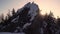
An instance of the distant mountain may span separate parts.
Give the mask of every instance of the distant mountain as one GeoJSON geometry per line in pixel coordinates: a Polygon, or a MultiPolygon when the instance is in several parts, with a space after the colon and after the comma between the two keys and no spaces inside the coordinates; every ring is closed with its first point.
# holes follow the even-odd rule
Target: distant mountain
{"type": "Polygon", "coordinates": [[[20,32],[27,34],[59,34],[60,32],[60,28],[57,24],[56,26],[55,19],[50,15],[48,15],[42,16],[40,13],[38,5],[33,2],[31,4],[30,2],[26,4],[25,3],[24,7],[21,8],[17,10],[17,12],[11,17],[6,21],[5,22],[0,24],[0,32],[10,32],[14,33],[12,32],[17,33],[22,33],[20,32]]]}

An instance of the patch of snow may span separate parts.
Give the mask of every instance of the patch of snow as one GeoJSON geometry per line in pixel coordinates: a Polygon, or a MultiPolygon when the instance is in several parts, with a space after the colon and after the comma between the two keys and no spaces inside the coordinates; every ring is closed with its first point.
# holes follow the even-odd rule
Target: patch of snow
{"type": "Polygon", "coordinates": [[[26,34],[22,32],[20,33],[16,33],[4,32],[0,32],[0,34],[26,34]]]}
{"type": "MultiPolygon", "coordinates": [[[[29,13],[28,11],[28,15],[32,16],[31,17],[30,21],[32,21],[35,17],[37,14],[37,13],[38,8],[39,10],[38,5],[36,5],[33,1],[32,3],[30,2],[26,4],[26,6],[25,4],[23,8],[17,10],[19,11],[16,12],[20,13],[25,7],[30,8],[29,13]]],[[[13,21],[14,21],[14,20],[13,19],[13,21]]]]}
{"type": "Polygon", "coordinates": [[[29,8],[30,6],[30,11],[27,13],[30,14],[31,18],[30,21],[32,21],[37,14],[38,6],[35,4],[34,3],[30,4],[29,8]]]}
{"type": "Polygon", "coordinates": [[[40,33],[43,34],[43,28],[40,28],[40,33]]]}
{"type": "Polygon", "coordinates": [[[18,16],[11,21],[11,22],[15,22],[13,23],[18,22],[19,16],[18,16]]]}
{"type": "Polygon", "coordinates": [[[14,32],[16,32],[14,33],[18,32],[17,28],[14,32]]]}
{"type": "Polygon", "coordinates": [[[4,26],[0,29],[3,29],[7,26],[4,26]]]}
{"type": "Polygon", "coordinates": [[[24,30],[18,26],[17,28],[16,26],[16,30],[13,32],[18,32],[18,31],[22,32],[24,30]]]}
{"type": "Polygon", "coordinates": [[[30,23],[26,23],[23,27],[23,29],[32,24],[30,23]]]}
{"type": "Polygon", "coordinates": [[[19,25],[18,27],[15,28],[20,29],[19,25]]]}

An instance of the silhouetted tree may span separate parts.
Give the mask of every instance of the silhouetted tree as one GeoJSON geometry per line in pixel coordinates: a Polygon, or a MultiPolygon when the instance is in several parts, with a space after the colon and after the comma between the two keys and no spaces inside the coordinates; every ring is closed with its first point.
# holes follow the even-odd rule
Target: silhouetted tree
{"type": "Polygon", "coordinates": [[[4,22],[7,26],[8,22],[6,21],[8,21],[8,17],[6,15],[4,22]]]}
{"type": "Polygon", "coordinates": [[[48,14],[46,13],[43,18],[45,22],[47,20],[48,16],[48,14]]]}
{"type": "Polygon", "coordinates": [[[57,18],[57,25],[60,26],[60,18],[57,18]]]}
{"type": "Polygon", "coordinates": [[[11,16],[10,11],[10,9],[7,15],[8,17],[8,20],[11,16]]]}
{"type": "Polygon", "coordinates": [[[1,18],[2,22],[4,22],[4,15],[2,13],[1,18]]]}
{"type": "Polygon", "coordinates": [[[16,15],[15,14],[15,9],[13,8],[12,12],[12,16],[16,15]]]}
{"type": "Polygon", "coordinates": [[[47,17],[47,21],[45,22],[51,23],[55,22],[54,21],[53,13],[50,11],[49,15],[47,17]]]}
{"type": "Polygon", "coordinates": [[[5,16],[5,20],[8,20],[8,18],[9,17],[5,16]]]}

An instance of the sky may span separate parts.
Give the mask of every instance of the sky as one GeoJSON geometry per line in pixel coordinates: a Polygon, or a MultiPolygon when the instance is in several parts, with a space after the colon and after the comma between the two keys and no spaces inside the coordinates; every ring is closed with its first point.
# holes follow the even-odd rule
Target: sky
{"type": "Polygon", "coordinates": [[[60,18],[60,0],[0,0],[0,16],[3,12],[5,16],[9,10],[11,11],[14,7],[16,11],[18,9],[19,9],[25,5],[25,4],[29,2],[33,2],[34,1],[37,5],[38,3],[38,5],[40,9],[41,11],[42,9],[41,13],[44,15],[46,13],[48,13],[48,15],[50,11],[53,12],[53,13],[55,17],[59,16],[60,18]]]}

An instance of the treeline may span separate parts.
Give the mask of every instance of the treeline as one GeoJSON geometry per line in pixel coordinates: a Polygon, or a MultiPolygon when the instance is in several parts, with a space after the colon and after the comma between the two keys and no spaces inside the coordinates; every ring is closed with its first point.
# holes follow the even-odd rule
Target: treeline
{"type": "Polygon", "coordinates": [[[0,16],[0,22],[3,23],[8,20],[16,14],[14,13],[16,13],[14,8],[13,7],[12,11],[8,11],[8,13],[4,16],[3,12],[0,16]]]}
{"type": "MultiPolygon", "coordinates": [[[[14,19],[15,13],[16,13],[14,8],[11,10],[13,11],[10,11],[6,14],[8,15],[4,17],[4,15],[3,13],[0,17],[1,22],[0,23],[0,32],[7,32],[6,31],[8,30],[6,26],[10,25],[8,24],[14,24],[10,22],[14,19]],[[4,31],[4,28],[6,28],[6,30],[4,31]],[[9,12],[13,12],[11,13],[9,12]]],[[[10,27],[9,29],[11,29],[10,27]]]]}

